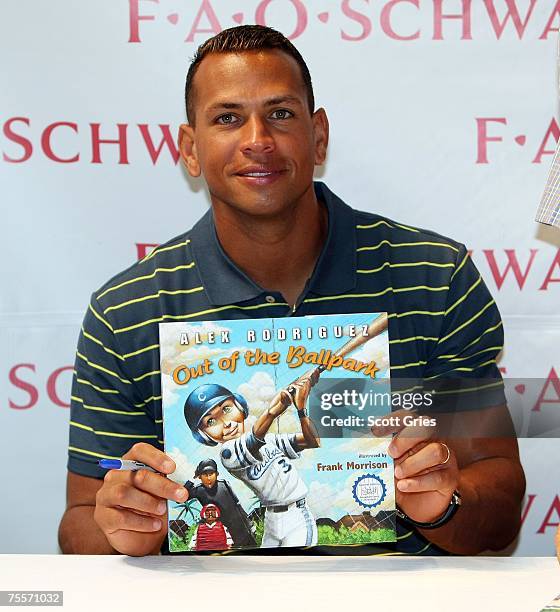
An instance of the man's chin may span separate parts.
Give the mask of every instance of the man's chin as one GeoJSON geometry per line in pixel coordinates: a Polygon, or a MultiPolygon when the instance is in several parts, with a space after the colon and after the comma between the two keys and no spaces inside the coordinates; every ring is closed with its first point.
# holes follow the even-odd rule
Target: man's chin
{"type": "Polygon", "coordinates": [[[291,206],[290,190],[277,185],[259,186],[240,186],[240,188],[233,190],[225,197],[212,197],[213,202],[219,206],[219,203],[226,208],[232,209],[242,214],[255,218],[273,218],[285,214],[286,210],[291,206]]]}

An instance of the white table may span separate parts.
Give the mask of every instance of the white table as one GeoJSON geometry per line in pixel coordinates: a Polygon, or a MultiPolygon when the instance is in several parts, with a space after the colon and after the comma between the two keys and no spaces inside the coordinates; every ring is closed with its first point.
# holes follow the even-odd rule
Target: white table
{"type": "MultiPolygon", "coordinates": [[[[472,612],[505,611],[538,612],[560,592],[560,568],[555,558],[518,558],[478,557],[469,558],[341,557],[156,557],[136,558],[115,556],[0,555],[0,590],[64,590],[64,607],[41,609],[106,612],[118,611],[189,612],[276,612],[328,612],[332,610],[339,612],[467,611],[472,612]]],[[[31,610],[40,608],[33,606],[21,609],[31,610]]]]}

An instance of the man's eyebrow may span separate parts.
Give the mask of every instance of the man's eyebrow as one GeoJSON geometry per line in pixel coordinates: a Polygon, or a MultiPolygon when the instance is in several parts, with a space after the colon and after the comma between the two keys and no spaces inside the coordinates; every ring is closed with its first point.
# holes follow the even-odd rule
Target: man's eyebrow
{"type": "MultiPolygon", "coordinates": [[[[290,95],[282,95],[267,99],[264,103],[265,106],[273,106],[284,103],[302,104],[301,100],[298,97],[290,95]]],[[[226,101],[217,101],[206,109],[210,112],[223,109],[228,110],[238,110],[243,108],[245,104],[238,102],[226,101]]]]}
{"type": "Polygon", "coordinates": [[[288,102],[289,103],[301,104],[301,100],[298,97],[290,95],[285,95],[281,96],[278,96],[270,99],[265,102],[265,106],[272,106],[288,102]]]}
{"type": "Polygon", "coordinates": [[[232,110],[241,108],[244,106],[240,103],[230,102],[224,101],[220,101],[213,104],[206,109],[209,111],[224,109],[232,110]]]}

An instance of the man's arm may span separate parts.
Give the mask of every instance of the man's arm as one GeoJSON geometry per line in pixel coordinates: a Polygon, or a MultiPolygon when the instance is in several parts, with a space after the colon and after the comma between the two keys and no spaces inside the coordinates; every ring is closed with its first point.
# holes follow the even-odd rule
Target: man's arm
{"type": "Polygon", "coordinates": [[[462,439],[445,441],[455,453],[459,467],[459,477],[457,488],[462,497],[462,505],[452,519],[445,525],[437,529],[421,531],[427,539],[444,549],[457,554],[476,554],[488,549],[495,550],[503,549],[515,539],[521,526],[521,509],[525,486],[525,477],[520,463],[516,439],[462,439]]]}
{"type": "Polygon", "coordinates": [[[525,485],[514,429],[507,407],[497,360],[503,346],[503,327],[497,307],[465,247],[460,244],[454,268],[450,275],[444,314],[436,342],[426,356],[427,363],[424,370],[425,385],[435,385],[437,405],[429,415],[438,417],[438,428],[403,428],[390,444],[389,452],[395,460],[396,500],[401,509],[413,519],[420,522],[434,522],[445,512],[456,488],[462,496],[462,505],[448,523],[436,529],[422,530],[422,534],[432,542],[453,553],[468,554],[506,547],[518,533],[521,522],[521,506],[525,485]]]}
{"type": "Polygon", "coordinates": [[[67,478],[67,507],[60,523],[58,535],[59,545],[63,553],[70,554],[117,554],[116,550],[111,547],[105,536],[94,520],[94,515],[96,495],[103,484],[103,480],[79,475],[68,471],[67,478]]]}
{"type": "Polygon", "coordinates": [[[116,553],[138,556],[158,554],[167,532],[167,499],[182,502],[188,498],[187,490],[164,476],[175,471],[175,463],[161,451],[145,443],[138,443],[122,458],[139,461],[154,468],[158,473],[141,470],[136,472],[128,471],[110,470],[103,480],[68,473],[68,485],[67,508],[59,529],[59,542],[63,552],[83,554],[112,554],[116,553]]]}
{"type": "Polygon", "coordinates": [[[176,465],[160,450],[140,440],[157,440],[158,436],[153,414],[147,413],[138,387],[132,379],[134,372],[130,372],[113,332],[113,328],[98,300],[93,295],[79,338],[72,389],[69,445],[67,509],[60,525],[59,538],[62,551],[86,554],[110,553],[117,551],[122,554],[139,555],[157,553],[166,533],[167,513],[166,500],[186,501],[187,491],[160,474],[171,474],[176,465]],[[141,470],[137,472],[112,470],[108,472],[99,467],[96,457],[121,457],[142,462],[154,468],[159,474],[141,470]]]}
{"type": "MultiPolygon", "coordinates": [[[[506,435],[509,414],[505,405],[472,412],[464,416],[461,437],[446,438],[439,436],[437,427],[402,427],[389,446],[389,452],[395,460],[396,502],[403,512],[417,522],[434,522],[444,513],[455,490],[461,492],[462,505],[449,522],[439,528],[420,530],[429,541],[450,552],[457,554],[476,554],[488,549],[498,550],[508,545],[518,533],[521,521],[521,507],[525,486],[525,478],[519,459],[517,443],[512,430],[510,435],[506,435]],[[475,422],[484,423],[475,433],[475,422]],[[501,437],[490,437],[499,430],[501,437]],[[488,435],[481,437],[484,428],[488,435]],[[444,445],[449,447],[449,455],[444,445]]],[[[376,428],[374,434],[382,436],[390,434],[390,428],[376,428]]]]}

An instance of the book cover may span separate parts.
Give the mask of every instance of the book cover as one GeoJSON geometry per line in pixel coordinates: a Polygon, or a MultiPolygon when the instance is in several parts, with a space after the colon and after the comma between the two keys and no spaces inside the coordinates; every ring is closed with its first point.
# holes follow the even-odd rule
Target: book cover
{"type": "Polygon", "coordinates": [[[160,357],[165,451],[178,465],[171,478],[186,487],[190,496],[185,503],[168,502],[170,552],[238,549],[287,546],[343,545],[396,541],[393,462],[387,451],[390,438],[376,438],[370,433],[374,418],[391,412],[387,313],[376,313],[194,322],[160,323],[160,357]]]}

